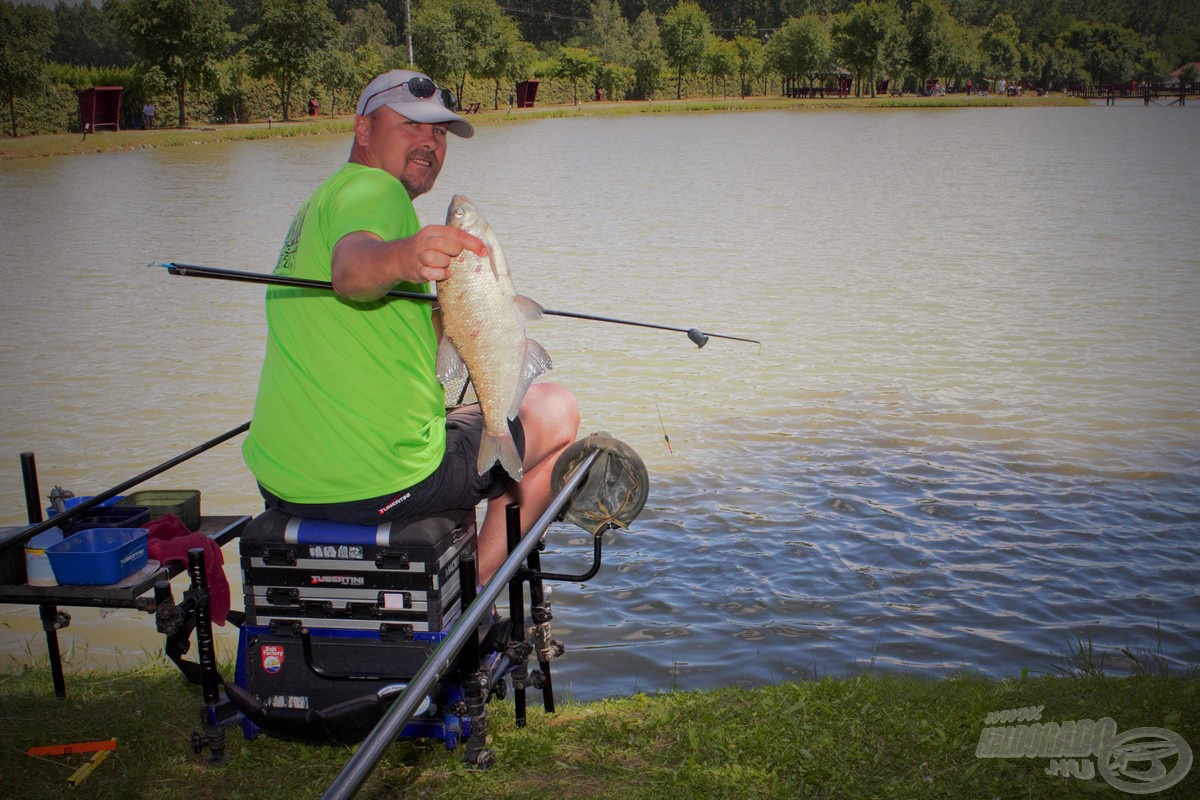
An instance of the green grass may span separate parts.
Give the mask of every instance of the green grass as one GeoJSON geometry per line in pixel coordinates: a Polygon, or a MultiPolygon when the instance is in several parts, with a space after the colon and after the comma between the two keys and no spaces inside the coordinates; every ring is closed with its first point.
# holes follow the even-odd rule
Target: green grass
{"type": "MultiPolygon", "coordinates": [[[[1119,732],[1142,726],[1169,728],[1200,751],[1200,685],[1195,676],[1150,674],[1116,677],[1099,672],[992,680],[966,674],[948,679],[868,672],[758,688],[644,695],[585,704],[567,703],[548,716],[531,700],[528,727],[516,729],[510,700],[489,705],[489,727],[498,763],[488,771],[466,770],[459,751],[447,752],[439,742],[393,744],[358,796],[366,798],[552,798],[556,800],[665,798],[1085,798],[1125,796],[1099,778],[1084,780],[1046,775],[1047,758],[981,759],[974,752],[989,712],[1043,705],[1043,721],[1114,718],[1119,732]]],[[[246,742],[236,726],[227,732],[228,761],[212,766],[191,751],[190,734],[199,728],[201,692],[160,662],[133,672],[68,675],[68,699],[56,700],[45,668],[25,668],[0,678],[0,794],[11,800],[58,798],[319,798],[350,757],[351,747],[304,745],[265,737],[246,742]],[[42,759],[24,755],[29,746],[112,738],[118,739],[118,750],[75,790],[65,779],[89,758],[86,754],[42,759]]],[[[1199,766],[1184,781],[1154,798],[1186,798],[1200,795],[1199,766]]]]}
{"type": "MultiPolygon", "coordinates": [[[[486,109],[468,118],[480,127],[522,120],[639,114],[782,110],[807,111],[866,109],[981,107],[1021,107],[1089,105],[1088,101],[1059,95],[1046,96],[969,98],[954,95],[940,98],[904,97],[797,99],[778,97],[665,99],[652,102],[636,101],[588,103],[539,107],[514,111],[486,109]]],[[[306,118],[297,121],[202,126],[179,129],[160,129],[148,131],[101,131],[84,137],[80,134],[52,134],[0,139],[0,160],[123,151],[206,143],[337,133],[346,134],[352,130],[352,116],[341,116],[310,121],[306,118]]]]}

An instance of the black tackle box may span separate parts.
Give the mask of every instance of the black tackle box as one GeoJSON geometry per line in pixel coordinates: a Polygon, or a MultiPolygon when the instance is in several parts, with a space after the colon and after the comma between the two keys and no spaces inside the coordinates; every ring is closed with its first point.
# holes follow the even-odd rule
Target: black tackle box
{"type": "Polygon", "coordinates": [[[297,624],[305,628],[345,631],[372,631],[384,637],[445,630],[460,613],[459,557],[476,551],[475,511],[452,512],[406,523],[396,522],[367,526],[303,519],[270,509],[251,520],[239,538],[246,624],[257,628],[297,624]]]}

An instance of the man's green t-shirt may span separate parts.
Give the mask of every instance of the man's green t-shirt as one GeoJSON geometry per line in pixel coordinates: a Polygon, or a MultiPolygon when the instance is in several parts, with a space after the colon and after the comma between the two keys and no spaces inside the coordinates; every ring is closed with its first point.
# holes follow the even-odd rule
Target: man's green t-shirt
{"type": "MultiPolygon", "coordinates": [[[[267,346],[251,428],[243,447],[245,461],[259,482],[276,496],[294,503],[334,503],[377,497],[415,484],[433,472],[442,460],[445,446],[444,393],[435,375],[437,345],[429,303],[398,298],[356,303],[325,290],[271,286],[266,292],[267,346]]],[[[327,179],[295,216],[274,273],[330,281],[332,247],[346,234],[364,230],[387,240],[411,236],[420,224],[404,186],[387,172],[349,162],[327,179]]],[[[397,289],[425,292],[428,285],[401,284],[397,289]]]]}

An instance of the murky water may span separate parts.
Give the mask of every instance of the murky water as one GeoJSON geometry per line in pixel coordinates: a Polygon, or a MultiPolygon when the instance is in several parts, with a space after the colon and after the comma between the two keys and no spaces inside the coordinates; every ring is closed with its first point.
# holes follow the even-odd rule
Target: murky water
{"type": "MultiPolygon", "coordinates": [[[[755,683],[874,667],[932,673],[965,668],[996,675],[1043,671],[1081,635],[1120,670],[1122,650],[1159,650],[1175,667],[1200,664],[1200,231],[1194,223],[1200,164],[1185,152],[1200,130],[1195,108],[1118,108],[788,113],[546,121],[484,128],[473,141],[455,141],[438,189],[417,204],[425,220],[440,219],[452,192],[470,194],[500,232],[521,290],[549,307],[758,338],[762,347],[718,340],[698,351],[683,335],[550,318],[533,329],[585,409],[584,430],[610,430],[641,453],[654,481],[649,505],[633,531],[611,537],[602,574],[585,585],[556,585],[557,632],[569,646],[555,685],[575,698],[755,683]]],[[[114,484],[245,421],[251,412],[263,340],[260,287],[169,276],[143,264],[158,258],[267,272],[297,204],[346,157],[346,140],[318,137],[0,164],[2,270],[0,525],[23,521],[18,452],[36,451],[44,492],[57,483],[85,494],[114,484]]],[[[62,638],[75,665],[135,663],[160,644],[146,615],[78,610],[62,638]]],[[[207,512],[252,513],[259,501],[235,445],[222,446],[150,485],[202,489],[207,512]]],[[[0,607],[0,658],[19,661],[44,651],[35,608],[0,607]]],[[[569,572],[589,550],[578,528],[554,528],[547,566],[569,572]]],[[[226,571],[238,586],[235,547],[226,571]]]]}

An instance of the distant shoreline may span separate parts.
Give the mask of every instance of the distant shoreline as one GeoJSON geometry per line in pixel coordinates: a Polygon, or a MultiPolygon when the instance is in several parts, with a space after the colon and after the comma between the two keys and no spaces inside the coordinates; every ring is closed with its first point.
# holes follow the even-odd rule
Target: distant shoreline
{"type": "MultiPolygon", "coordinates": [[[[837,98],[793,99],[780,97],[720,98],[698,98],[645,101],[591,102],[574,105],[551,105],[513,111],[485,109],[467,118],[482,127],[524,120],[660,113],[713,113],[731,111],[764,111],[768,110],[805,111],[993,107],[1063,107],[1092,105],[1089,101],[1060,94],[1053,94],[1043,97],[967,96],[921,97],[916,96],[863,98],[837,98]]],[[[76,155],[269,138],[349,133],[352,125],[352,114],[316,118],[301,117],[288,121],[258,121],[244,124],[206,125],[152,130],[102,131],[85,136],[77,133],[44,134],[0,139],[0,160],[76,155]]]]}

